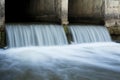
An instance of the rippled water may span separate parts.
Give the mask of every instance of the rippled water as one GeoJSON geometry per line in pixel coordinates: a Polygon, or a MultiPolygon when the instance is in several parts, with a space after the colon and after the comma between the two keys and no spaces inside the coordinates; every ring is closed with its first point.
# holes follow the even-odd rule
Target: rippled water
{"type": "Polygon", "coordinates": [[[97,43],[69,45],[64,46],[60,46],[40,47],[29,47],[15,48],[4,50],[0,50],[0,80],[120,80],[120,44],[109,42],[105,43],[97,43]]]}

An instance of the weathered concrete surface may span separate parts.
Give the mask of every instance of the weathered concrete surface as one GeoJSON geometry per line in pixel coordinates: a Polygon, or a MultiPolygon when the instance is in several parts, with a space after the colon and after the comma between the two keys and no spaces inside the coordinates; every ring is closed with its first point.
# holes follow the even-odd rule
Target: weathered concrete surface
{"type": "Polygon", "coordinates": [[[61,21],[63,25],[67,25],[68,23],[68,0],[61,0],[61,21]]]}
{"type": "Polygon", "coordinates": [[[110,34],[119,35],[120,35],[120,26],[114,26],[112,27],[108,27],[108,29],[110,32],[110,34]]]}
{"type": "Polygon", "coordinates": [[[104,15],[105,19],[105,26],[109,28],[108,29],[111,35],[113,40],[118,41],[120,42],[120,0],[105,0],[105,11],[104,9],[105,17],[104,15]]]}
{"type": "Polygon", "coordinates": [[[42,20],[46,19],[47,20],[48,18],[49,21],[56,20],[54,21],[59,21],[63,24],[68,24],[68,0],[30,0],[30,4],[29,7],[30,5],[29,10],[29,14],[30,12],[31,16],[34,16],[38,19],[42,19],[42,20]]]}
{"type": "Polygon", "coordinates": [[[120,24],[120,0],[105,0],[105,11],[104,9],[105,17],[104,15],[105,19],[105,24],[107,27],[114,26],[119,26],[120,24]]]}
{"type": "Polygon", "coordinates": [[[0,47],[6,45],[4,44],[5,42],[5,37],[4,26],[5,18],[4,20],[5,17],[5,13],[4,8],[5,4],[4,6],[5,3],[4,0],[0,0],[0,47]]]}
{"type": "Polygon", "coordinates": [[[108,27],[116,26],[120,26],[120,19],[108,19],[110,20],[105,20],[105,26],[108,27]]]}
{"type": "Polygon", "coordinates": [[[93,18],[91,19],[95,18],[99,18],[97,19],[101,18],[100,19],[104,17],[103,14],[104,16],[103,9],[104,11],[103,0],[69,0],[69,18],[75,18],[73,17],[79,18],[80,16],[81,20],[83,18],[93,18]]]}
{"type": "Polygon", "coordinates": [[[110,26],[112,27],[107,27],[112,38],[112,40],[120,42],[120,26],[110,26]]]}
{"type": "Polygon", "coordinates": [[[56,11],[55,3],[57,3],[55,1],[57,0],[29,0],[29,3],[27,9],[28,7],[28,13],[27,13],[29,16],[30,17],[37,20],[46,21],[56,21],[57,20],[56,17],[57,16],[56,11]]]}
{"type": "Polygon", "coordinates": [[[2,25],[4,21],[4,12],[5,14],[4,7],[4,0],[0,0],[0,25],[2,25]]]}
{"type": "Polygon", "coordinates": [[[105,0],[105,19],[120,19],[120,0],[105,0]]]}

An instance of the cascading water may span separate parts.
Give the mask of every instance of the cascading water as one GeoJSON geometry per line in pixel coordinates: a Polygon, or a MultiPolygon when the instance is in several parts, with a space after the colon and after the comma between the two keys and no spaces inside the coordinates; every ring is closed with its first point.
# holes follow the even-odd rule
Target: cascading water
{"type": "Polygon", "coordinates": [[[8,43],[8,47],[16,47],[31,46],[42,46],[57,45],[62,45],[67,44],[67,41],[63,27],[59,25],[45,25],[29,24],[7,24],[6,27],[7,34],[8,38],[7,37],[8,43]]]}
{"type": "Polygon", "coordinates": [[[8,24],[7,23],[6,28],[8,39],[8,46],[12,49],[8,49],[6,50],[0,49],[0,80],[119,80],[120,78],[120,44],[115,43],[106,41],[112,41],[106,28],[102,26],[70,26],[70,30],[73,36],[73,39],[75,43],[94,42],[100,42],[98,43],[81,44],[71,45],[64,45],[64,44],[68,44],[67,41],[63,27],[58,25],[49,25],[25,24],[27,25],[19,24],[20,25],[14,24],[8,24]],[[48,46],[50,45],[63,45],[65,46],[48,46]],[[21,47],[23,48],[12,48],[13,47],[21,47]],[[33,46],[40,46],[36,47],[31,47],[33,46]],[[28,47],[23,47],[24,46],[30,46],[28,47]],[[43,46],[45,47],[40,47],[41,46],[43,46]],[[101,42],[106,42],[104,43],[101,42]]]}
{"type": "Polygon", "coordinates": [[[114,43],[109,43],[105,42],[107,43],[96,43],[84,44],[70,45],[62,46],[42,47],[30,47],[16,48],[5,50],[0,50],[0,80],[120,80],[120,44],[114,43]]]}
{"type": "Polygon", "coordinates": [[[73,25],[69,26],[69,29],[72,34],[73,38],[73,42],[76,43],[83,43],[98,42],[107,42],[111,41],[111,39],[107,29],[105,28],[107,27],[101,26],[97,26],[93,25],[95,26],[91,25],[73,25]]]}

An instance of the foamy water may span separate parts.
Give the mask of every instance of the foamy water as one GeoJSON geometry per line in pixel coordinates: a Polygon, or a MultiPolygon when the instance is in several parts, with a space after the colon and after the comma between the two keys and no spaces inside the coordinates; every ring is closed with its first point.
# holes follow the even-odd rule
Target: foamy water
{"type": "Polygon", "coordinates": [[[78,44],[62,46],[58,46],[40,47],[29,47],[15,48],[4,50],[0,50],[0,80],[120,80],[120,44],[109,42],[105,42],[107,43],[98,43],[82,44],[78,44]]]}

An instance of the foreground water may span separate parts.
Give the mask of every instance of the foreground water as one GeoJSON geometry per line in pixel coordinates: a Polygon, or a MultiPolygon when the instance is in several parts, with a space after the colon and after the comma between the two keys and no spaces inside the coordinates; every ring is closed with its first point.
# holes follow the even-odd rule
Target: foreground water
{"type": "Polygon", "coordinates": [[[42,47],[31,47],[15,48],[4,50],[0,50],[0,80],[120,80],[120,44],[109,42],[111,43],[97,43],[69,45],[64,46],[60,46],[42,47]]]}

